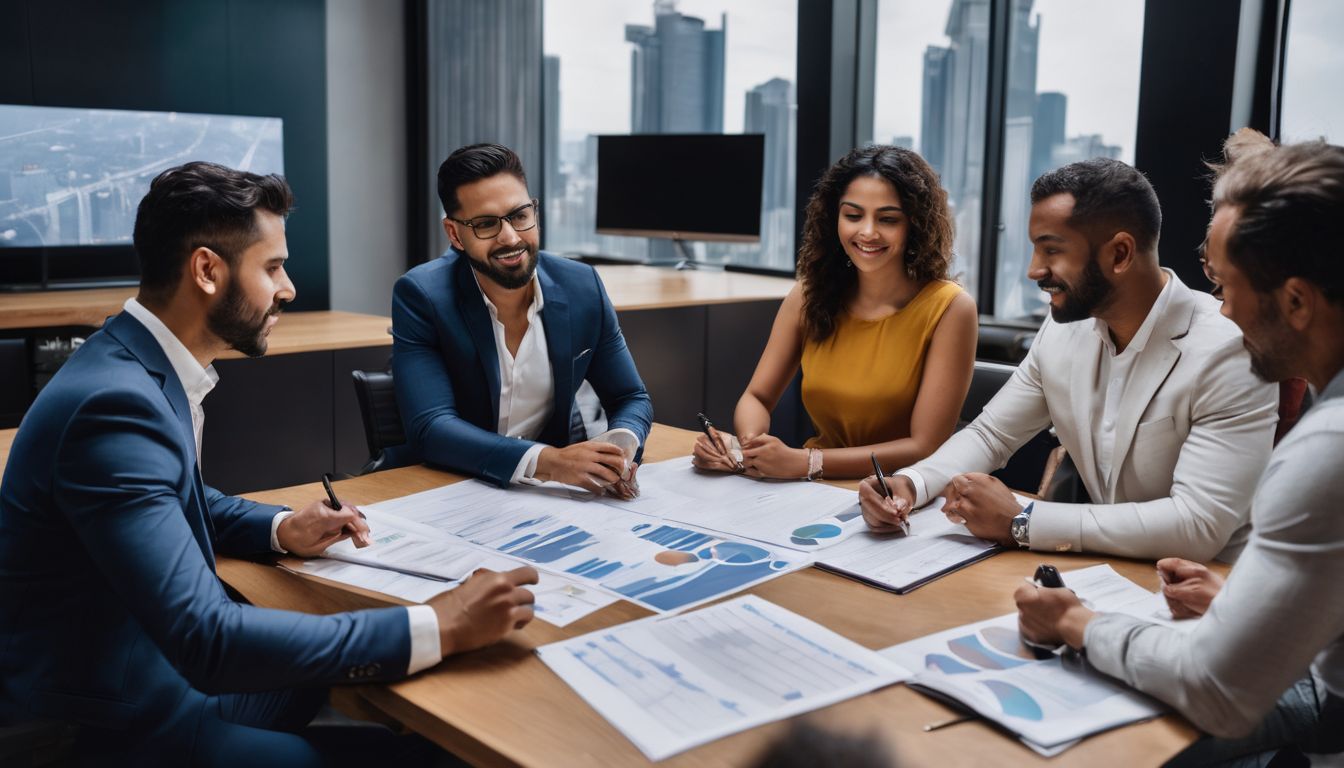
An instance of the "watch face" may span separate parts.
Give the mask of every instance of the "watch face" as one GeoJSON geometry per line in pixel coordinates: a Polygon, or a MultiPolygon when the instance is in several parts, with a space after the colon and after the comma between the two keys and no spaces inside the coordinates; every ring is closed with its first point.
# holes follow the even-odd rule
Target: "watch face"
{"type": "Polygon", "coordinates": [[[1011,520],[1010,533],[1013,539],[1019,543],[1025,545],[1028,518],[1020,515],[1011,520]]]}

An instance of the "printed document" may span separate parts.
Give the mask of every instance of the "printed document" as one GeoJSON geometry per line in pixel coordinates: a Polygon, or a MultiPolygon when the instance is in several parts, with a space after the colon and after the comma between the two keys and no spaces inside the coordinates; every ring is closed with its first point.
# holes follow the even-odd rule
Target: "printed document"
{"type": "Polygon", "coordinates": [[[815,623],[760,598],[749,595],[686,614],[670,617],[653,617],[541,647],[537,652],[543,661],[652,760],[659,760],[727,735],[832,704],[908,678],[909,670],[815,623]]]}
{"type": "Polygon", "coordinates": [[[974,537],[964,525],[951,523],[941,511],[944,499],[940,497],[909,516],[910,533],[880,534],[865,530],[817,555],[816,567],[850,577],[879,588],[903,594],[951,572],[1002,551],[996,543],[974,537]]]}

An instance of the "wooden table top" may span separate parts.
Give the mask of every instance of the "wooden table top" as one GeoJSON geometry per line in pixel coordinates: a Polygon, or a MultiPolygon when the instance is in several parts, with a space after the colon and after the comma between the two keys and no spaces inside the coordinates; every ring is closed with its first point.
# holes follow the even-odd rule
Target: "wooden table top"
{"type": "MultiPolygon", "coordinates": [[[[641,265],[601,265],[596,267],[617,310],[631,310],[782,299],[794,285],[793,278],[707,270],[679,270],[641,265]]],[[[100,327],[106,318],[119,312],[126,299],[137,294],[136,286],[124,287],[0,294],[0,329],[78,326],[100,327]]],[[[314,326],[304,326],[329,343],[343,341],[341,323],[350,323],[352,318],[371,318],[375,316],[331,311],[333,329],[325,331],[314,326]]],[[[319,316],[321,312],[294,312],[285,314],[273,334],[273,348],[281,339],[279,335],[286,325],[296,326],[295,319],[306,315],[319,316]]],[[[349,333],[358,341],[373,335],[357,323],[349,333]]],[[[339,343],[345,347],[366,345],[353,343],[339,343]]]]}
{"type": "MultiPolygon", "coordinates": [[[[562,629],[537,620],[494,647],[456,657],[410,679],[390,685],[362,686],[361,693],[388,714],[475,764],[497,766],[645,765],[645,757],[531,652],[538,646],[650,615],[647,610],[621,600],[562,629]]],[[[753,587],[751,592],[820,623],[874,650],[1014,610],[1012,589],[1045,558],[1067,571],[1104,562],[1149,590],[1158,587],[1153,564],[1105,557],[1006,552],[940,579],[905,596],[893,595],[810,567],[753,587]]],[[[899,684],[803,716],[827,728],[878,735],[902,765],[1158,765],[1192,742],[1198,734],[1184,719],[1174,715],[1096,735],[1049,761],[980,721],[925,733],[922,726],[954,715],[950,709],[899,684]]],[[[255,604],[321,613],[380,606],[402,601],[249,562],[220,558],[219,575],[255,604]]],[[[358,505],[434,488],[461,478],[423,466],[387,471],[338,483],[341,498],[358,505]]],[[[746,765],[788,726],[781,721],[718,740],[662,761],[669,767],[746,765]]],[[[656,425],[646,445],[646,460],[656,461],[688,454],[697,433],[656,425]]],[[[248,495],[262,501],[299,506],[323,496],[319,483],[248,495]]]]}
{"type": "Polygon", "coordinates": [[[640,265],[597,265],[597,270],[616,309],[622,311],[783,299],[796,282],[792,277],[779,277],[746,273],[706,270],[676,270],[671,268],[640,265]]]}

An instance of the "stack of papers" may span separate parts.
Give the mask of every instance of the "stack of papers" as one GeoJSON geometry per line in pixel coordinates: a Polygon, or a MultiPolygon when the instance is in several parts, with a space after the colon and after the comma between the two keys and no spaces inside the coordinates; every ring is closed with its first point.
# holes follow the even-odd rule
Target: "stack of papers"
{"type": "Polygon", "coordinates": [[[652,760],[659,760],[732,733],[820,708],[905,679],[910,675],[907,669],[817,624],[755,596],[748,595],[685,615],[650,618],[538,648],[539,658],[652,760]]]}
{"type": "MultiPolygon", "coordinates": [[[[898,664],[920,671],[909,683],[952,699],[1021,736],[1026,745],[1045,755],[1056,754],[1087,735],[1158,716],[1166,709],[1161,704],[1093,670],[1081,657],[1058,655],[1040,661],[1020,642],[1016,613],[960,627],[889,648],[881,653],[898,664]]],[[[1152,616],[1156,620],[1171,621],[1169,611],[1163,619],[1152,594],[1103,565],[1062,574],[1066,584],[1094,609],[1152,616]]],[[[1178,622],[1189,627],[1195,622],[1178,622]]]]}

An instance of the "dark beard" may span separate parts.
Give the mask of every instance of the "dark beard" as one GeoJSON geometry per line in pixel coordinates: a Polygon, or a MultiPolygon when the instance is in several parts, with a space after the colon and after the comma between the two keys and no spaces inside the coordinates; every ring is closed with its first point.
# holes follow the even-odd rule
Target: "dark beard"
{"type": "Polygon", "coordinates": [[[1082,274],[1076,285],[1071,286],[1058,283],[1044,283],[1042,287],[1063,287],[1065,291],[1063,304],[1057,308],[1051,305],[1051,314],[1054,321],[1060,323],[1069,323],[1086,319],[1105,309],[1114,298],[1114,285],[1107,280],[1099,265],[1096,249],[1092,249],[1082,274]]]}
{"type": "Polygon", "coordinates": [[[1243,331],[1243,345],[1248,352],[1252,373],[1263,381],[1270,383],[1282,381],[1297,375],[1292,364],[1295,356],[1296,345],[1294,335],[1271,297],[1262,297],[1259,303],[1259,311],[1254,329],[1257,340],[1256,347],[1251,346],[1248,334],[1243,331]]]}
{"type": "Polygon", "coordinates": [[[225,342],[229,347],[249,357],[261,357],[268,349],[268,340],[264,333],[267,319],[281,311],[281,305],[278,301],[271,308],[258,314],[250,312],[241,289],[235,281],[230,283],[221,302],[207,315],[207,326],[210,332],[225,342]]]}
{"type": "Polygon", "coordinates": [[[469,255],[467,257],[472,268],[479,274],[483,275],[504,289],[516,289],[524,287],[531,281],[536,269],[538,261],[537,249],[529,244],[523,244],[526,251],[522,264],[517,268],[511,270],[499,266],[493,259],[494,255],[515,250],[517,246],[494,249],[483,263],[469,255]]]}

